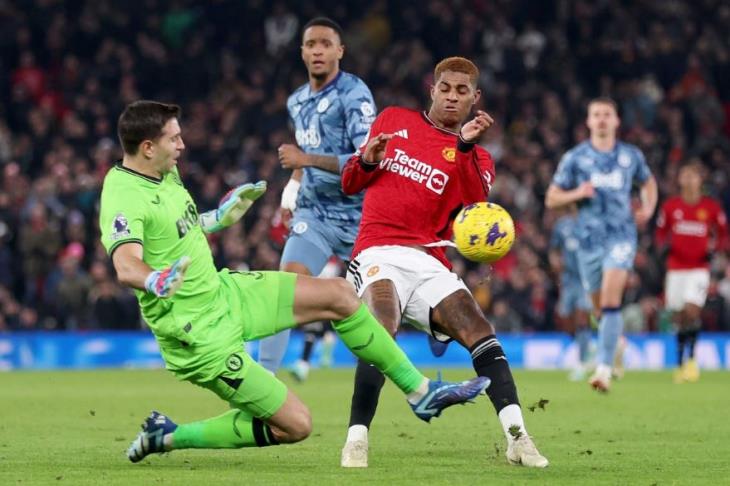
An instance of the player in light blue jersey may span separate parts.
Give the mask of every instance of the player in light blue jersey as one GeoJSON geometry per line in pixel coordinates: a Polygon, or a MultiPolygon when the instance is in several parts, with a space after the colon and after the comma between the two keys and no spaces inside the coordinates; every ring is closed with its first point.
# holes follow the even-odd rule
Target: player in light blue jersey
{"type": "MultiPolygon", "coordinates": [[[[340,171],[348,159],[363,142],[375,117],[376,111],[372,95],[365,83],[358,77],[340,70],[339,63],[344,53],[343,32],[338,24],[327,18],[315,18],[304,25],[301,52],[310,80],[294,92],[287,101],[287,108],[294,127],[297,145],[284,144],[277,149],[282,167],[293,170],[293,174],[282,195],[282,209],[294,213],[290,223],[290,234],[283,251],[280,269],[306,275],[319,275],[332,254],[343,260],[349,259],[357,233],[361,215],[362,195],[347,196],[341,190],[340,171]]],[[[281,363],[289,340],[289,330],[261,341],[259,355],[260,364],[275,374],[281,363]]]]}
{"type": "Polygon", "coordinates": [[[597,367],[589,382],[594,389],[606,392],[610,387],[611,369],[618,340],[622,332],[621,302],[629,271],[633,266],[637,243],[637,226],[644,226],[653,214],[657,201],[657,186],[641,151],[635,146],[618,141],[617,134],[620,123],[616,103],[608,98],[597,98],[589,103],[586,123],[590,132],[590,139],[578,145],[566,153],[560,162],[546,195],[546,207],[553,208],[578,203],[578,216],[575,229],[579,244],[577,253],[579,269],[583,286],[591,295],[596,318],[600,317],[598,343],[597,367]],[[632,211],[632,186],[635,181],[640,187],[641,206],[632,211]]]}
{"type": "Polygon", "coordinates": [[[589,323],[589,317],[592,307],[588,294],[582,284],[578,264],[577,253],[579,242],[575,234],[577,215],[575,205],[569,205],[567,209],[567,213],[561,216],[555,223],[551,234],[549,260],[555,274],[560,276],[560,287],[557,311],[560,318],[564,320],[567,331],[573,334],[579,350],[579,365],[572,371],[570,376],[572,380],[583,380],[587,369],[589,357],[591,336],[592,334],[589,323]]]}

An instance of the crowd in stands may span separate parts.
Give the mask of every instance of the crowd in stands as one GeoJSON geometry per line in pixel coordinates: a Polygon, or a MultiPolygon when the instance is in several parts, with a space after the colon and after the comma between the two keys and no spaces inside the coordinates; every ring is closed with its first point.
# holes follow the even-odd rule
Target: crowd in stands
{"type": "MultiPolygon", "coordinates": [[[[211,209],[230,186],[264,178],[270,189],[241,224],[209,238],[218,266],[276,270],[285,233],[278,216],[279,197],[289,174],[278,165],[277,145],[293,141],[285,105],[288,94],[307,80],[299,53],[301,27],[309,18],[324,14],[340,22],[345,30],[346,52],[342,67],[366,80],[380,109],[390,105],[426,108],[434,64],[444,57],[458,54],[474,60],[481,69],[481,104],[498,122],[481,141],[495,159],[498,176],[490,198],[509,209],[519,227],[514,251],[494,266],[470,264],[454,254],[455,270],[463,276],[498,332],[555,330],[556,277],[548,266],[547,249],[555,214],[544,209],[543,198],[561,154],[588,136],[584,123],[586,102],[597,95],[612,96],[620,105],[623,139],[642,148],[659,183],[660,201],[675,193],[678,164],[696,157],[707,167],[706,192],[719,199],[730,214],[730,4],[719,0],[541,0],[373,0],[284,2],[215,0],[205,2],[149,0],[114,1],[0,0],[0,330],[137,329],[142,326],[133,294],[119,286],[98,236],[98,199],[104,174],[122,155],[116,135],[116,119],[128,102],[142,98],[173,102],[183,106],[183,137],[187,147],[179,168],[201,211],[211,209]]],[[[640,233],[640,248],[624,301],[628,331],[663,330],[670,324],[662,305],[663,264],[653,243],[653,222],[640,233]]],[[[720,251],[712,259],[712,280],[704,317],[705,330],[730,330],[730,263],[720,251]]]]}

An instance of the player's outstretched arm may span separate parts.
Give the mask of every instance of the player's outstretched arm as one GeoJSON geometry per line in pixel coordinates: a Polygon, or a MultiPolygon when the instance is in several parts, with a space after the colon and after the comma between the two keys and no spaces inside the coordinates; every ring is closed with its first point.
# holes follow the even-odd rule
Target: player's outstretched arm
{"type": "Polygon", "coordinates": [[[635,219],[638,226],[642,226],[650,220],[656,208],[658,197],[658,190],[655,178],[651,175],[641,187],[640,192],[641,206],[634,212],[635,219]]]}
{"type": "Polygon", "coordinates": [[[278,155],[282,168],[294,170],[306,167],[315,167],[333,173],[340,173],[339,159],[333,156],[314,154],[308,154],[304,152],[298,147],[292,144],[282,144],[278,149],[278,155]]]}
{"type": "Polygon", "coordinates": [[[248,183],[239,186],[229,191],[221,200],[217,209],[208,211],[200,215],[200,224],[203,230],[207,233],[212,233],[228,227],[240,220],[256,200],[266,191],[267,185],[266,181],[260,181],[254,184],[248,183]]]}
{"type": "Polygon", "coordinates": [[[592,198],[595,193],[593,185],[588,181],[582,183],[574,189],[567,190],[561,188],[554,183],[550,185],[547,191],[545,199],[545,206],[550,209],[566,206],[585,198],[592,198]]]}
{"type": "Polygon", "coordinates": [[[183,283],[185,273],[190,263],[190,258],[186,256],[181,257],[169,267],[159,270],[154,270],[142,261],[143,253],[142,245],[136,242],[130,242],[117,247],[112,256],[113,263],[119,282],[126,286],[149,292],[160,298],[171,298],[183,283]]]}

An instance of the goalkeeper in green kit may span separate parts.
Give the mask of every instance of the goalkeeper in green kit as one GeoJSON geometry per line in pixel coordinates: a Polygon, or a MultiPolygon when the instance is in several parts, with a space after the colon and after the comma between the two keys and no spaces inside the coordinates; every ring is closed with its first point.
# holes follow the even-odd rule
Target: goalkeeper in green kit
{"type": "Polygon", "coordinates": [[[112,259],[120,283],[134,288],[142,313],[158,342],[167,368],[176,376],[212,391],[231,406],[223,415],[187,424],[176,424],[168,417],[153,410],[126,454],[135,463],[149,454],[188,448],[220,448],[261,447],[304,440],[311,432],[310,411],[285,385],[250,358],[243,350],[243,341],[259,339],[311,321],[330,320],[341,339],[356,356],[375,365],[402,390],[415,414],[427,422],[450,405],[471,401],[490,384],[484,376],[457,383],[427,380],[415,367],[357,297],[351,285],[341,278],[322,279],[282,272],[238,272],[226,269],[217,272],[205,235],[235,224],[266,190],[266,182],[239,185],[223,197],[218,208],[201,214],[181,181],[176,165],[184,146],[179,123],[180,107],[151,101],[139,101],[128,105],[118,120],[118,133],[125,157],[106,174],[101,197],[100,222],[102,241],[112,259]]]}

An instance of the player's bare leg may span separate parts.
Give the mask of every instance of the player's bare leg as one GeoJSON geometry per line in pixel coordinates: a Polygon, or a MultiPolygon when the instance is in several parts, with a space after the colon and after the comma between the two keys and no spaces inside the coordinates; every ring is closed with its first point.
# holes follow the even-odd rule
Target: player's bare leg
{"type": "Polygon", "coordinates": [[[270,417],[267,422],[270,427],[271,431],[279,443],[294,443],[306,439],[311,432],[312,428],[311,414],[305,404],[292,392],[288,391],[286,399],[284,403],[279,410],[270,417]]]}
{"type": "MultiPolygon", "coordinates": [[[[599,328],[596,370],[589,380],[589,384],[598,391],[607,392],[610,388],[612,367],[618,341],[623,331],[623,321],[621,315],[621,302],[628,275],[628,270],[611,268],[603,272],[601,290],[597,293],[599,306],[595,309],[600,309],[601,313],[599,328]]],[[[593,294],[594,304],[597,296],[593,294]]]]}
{"type": "MultiPolygon", "coordinates": [[[[368,432],[376,411],[379,397],[385,378],[374,366],[359,359],[356,370],[347,439],[341,454],[341,467],[368,467],[368,432]]],[[[369,285],[362,295],[362,299],[374,315],[392,336],[395,336],[401,320],[400,302],[393,282],[389,280],[380,280],[369,285]]]]}
{"type": "Polygon", "coordinates": [[[389,333],[378,321],[358,297],[353,286],[343,278],[319,278],[298,276],[295,284],[293,311],[295,321],[300,324],[321,320],[331,320],[334,328],[342,342],[359,358],[372,364],[398,386],[405,395],[416,416],[425,421],[440,415],[443,410],[452,405],[473,400],[478,395],[489,385],[489,379],[482,377],[477,377],[467,381],[456,383],[427,380],[413,365],[402,350],[397,345],[389,333]]]}
{"type": "Polygon", "coordinates": [[[487,393],[495,408],[508,442],[506,457],[510,463],[542,468],[548,466],[548,460],[538,452],[526,430],[513,377],[504,352],[495,334],[494,328],[486,319],[471,294],[465,290],[458,290],[445,298],[433,309],[432,320],[437,329],[455,339],[470,351],[472,358],[473,366],[479,376],[487,376],[491,381],[487,393]]]}

